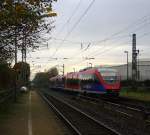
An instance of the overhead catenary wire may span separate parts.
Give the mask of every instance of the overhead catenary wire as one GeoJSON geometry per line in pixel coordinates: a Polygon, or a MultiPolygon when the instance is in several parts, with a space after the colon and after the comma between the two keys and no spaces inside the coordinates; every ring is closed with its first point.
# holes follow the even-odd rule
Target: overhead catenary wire
{"type": "MultiPolygon", "coordinates": [[[[94,55],[88,57],[91,57],[100,56],[104,55],[104,54],[109,52],[113,50],[112,49],[120,48],[123,46],[114,46],[116,47],[112,46],[109,48],[107,48],[101,52],[98,53],[94,55]]],[[[150,33],[150,32],[145,32],[147,33],[144,33],[137,38],[140,39],[144,37],[149,35],[150,33]]],[[[75,59],[77,60],[81,59],[81,61],[77,63],[73,64],[70,65],[75,65],[83,63],[85,60],[86,62],[86,59],[78,58],[75,59]]],[[[127,42],[120,43],[120,45],[124,44],[128,44],[129,46],[129,41],[127,42]]],[[[61,60],[64,58],[56,58],[58,59],[56,60],[61,60]]],[[[49,57],[39,57],[42,58],[51,58],[49,57]]],[[[46,61],[44,62],[45,61],[41,62],[39,63],[46,63],[46,61]]],[[[50,59],[53,61],[54,60],[55,62],[56,59],[50,59]]],[[[68,59],[70,59],[69,57],[68,59]]],[[[73,60],[73,59],[72,58],[72,60],[73,60]]],[[[48,59],[48,61],[49,61],[49,60],[48,59]]]]}
{"type": "MultiPolygon", "coordinates": [[[[128,30],[135,27],[136,26],[141,25],[143,25],[137,28],[136,27],[136,31],[135,29],[134,32],[139,30],[143,28],[144,26],[145,28],[145,22],[149,24],[150,24],[150,21],[149,23],[145,21],[147,21],[150,20],[150,14],[146,15],[142,17],[130,24],[126,27],[117,32],[116,32],[109,36],[99,41],[87,41],[83,43],[89,43],[89,42],[93,44],[98,44],[102,42],[108,41],[115,37],[117,38],[119,38],[115,36],[122,34],[120,33],[123,33],[128,30]]],[[[82,43],[79,41],[74,41],[64,40],[69,42],[82,43]]],[[[63,42],[63,39],[59,39],[62,40],[63,42]]],[[[124,34],[123,37],[125,36],[124,34]]]]}
{"type": "MultiPolygon", "coordinates": [[[[96,44],[101,45],[100,43],[103,43],[110,40],[118,35],[119,35],[124,32],[131,28],[131,27],[136,26],[136,27],[146,22],[144,21],[149,19],[147,18],[150,16],[145,16],[141,18],[136,21],[132,24],[128,26],[120,31],[115,33],[108,37],[102,40],[98,41],[93,41],[89,42],[92,43],[92,42],[96,44]]],[[[65,42],[63,38],[61,41],[63,41],[63,44],[65,42]]],[[[65,39],[66,41],[67,39],[68,38],[65,39]]],[[[135,29],[138,30],[140,29],[135,29]]],[[[144,24],[143,26],[145,26],[144,24]]],[[[80,45],[80,42],[79,43],[80,45]]]]}
{"type": "MultiPolygon", "coordinates": [[[[123,29],[115,33],[114,33],[106,38],[99,41],[88,41],[84,42],[82,41],[83,44],[88,44],[89,42],[93,45],[91,46],[95,45],[94,46],[96,45],[97,47],[97,44],[105,42],[113,39],[117,38],[119,37],[115,37],[118,35],[126,31],[134,26],[134,27],[138,25],[143,25],[135,29],[134,32],[138,31],[143,28],[144,28],[146,24],[145,23],[146,20],[147,24],[150,24],[150,22],[147,21],[150,19],[150,15],[148,15],[150,14],[146,15],[142,17],[136,21],[134,21],[134,22],[123,29]]],[[[57,38],[53,37],[50,38],[50,39],[61,41],[64,43],[62,44],[70,44],[68,43],[75,44],[81,44],[81,42],[79,41],[72,41],[64,39],[57,38]]],[[[56,50],[58,49],[56,48],[55,52],[57,52],[56,50]]],[[[134,31],[130,32],[130,33],[134,33],[132,32],[134,31]]],[[[124,38],[124,35],[123,36],[124,38]]],[[[58,47],[59,49],[59,46],[58,47]]]]}
{"type": "MultiPolygon", "coordinates": [[[[100,54],[101,57],[102,53],[104,56],[104,53],[114,50],[114,49],[122,47],[121,45],[120,47],[118,46],[114,47],[113,45],[112,47],[108,48],[102,52],[98,52],[100,53],[93,55],[95,56],[90,56],[92,57],[96,56],[100,54]]],[[[150,32],[146,32],[148,33],[145,33],[139,36],[139,40],[140,39],[150,34],[150,32]]],[[[85,60],[82,59],[81,61],[75,64],[70,64],[73,65],[77,65],[78,63],[81,64],[81,62],[87,61],[84,59],[85,60]]],[[[127,42],[124,43],[122,43],[119,45],[129,43],[127,42]]],[[[68,59],[70,59],[69,57],[68,59]]]]}
{"type": "MultiPolygon", "coordinates": [[[[150,18],[150,15],[148,15],[150,14],[146,15],[143,17],[142,17],[136,21],[126,27],[118,32],[117,32],[106,38],[99,41],[95,41],[91,42],[93,41],[89,42],[91,43],[95,44],[93,43],[98,44],[103,43],[112,39],[113,37],[118,35],[126,31],[134,26],[137,26],[142,24],[142,28],[141,26],[135,29],[137,30],[133,31],[135,32],[141,29],[145,26],[145,19],[147,22],[150,18]],[[144,26],[143,24],[144,22],[144,26]]],[[[77,53],[77,55],[82,53],[85,51],[80,51],[82,52],[77,53]]],[[[76,56],[76,54],[72,55],[75,56],[76,56]]],[[[97,49],[96,52],[98,51],[97,49]]],[[[129,35],[128,36],[129,38],[129,35]]]]}
{"type": "MultiPolygon", "coordinates": [[[[107,48],[101,52],[97,53],[98,54],[90,55],[88,53],[88,57],[90,57],[101,56],[117,48],[121,48],[123,46],[112,46],[109,48],[107,48]]],[[[140,39],[150,34],[150,32],[146,32],[148,33],[145,33],[139,36],[138,39],[140,39]]],[[[70,64],[72,65],[75,65],[83,63],[83,62],[87,60],[84,60],[86,59],[82,60],[74,64],[70,64]]],[[[128,44],[129,46],[129,41],[127,42],[121,43],[120,45],[124,44],[128,44]]]]}
{"type": "MultiPolygon", "coordinates": [[[[113,46],[105,50],[102,51],[104,52],[101,52],[92,56],[89,57],[100,56],[101,56],[105,53],[107,52],[107,53],[111,51],[113,50],[111,49],[121,48],[123,46],[117,46],[115,47],[113,46]]],[[[149,35],[150,33],[150,32],[146,32],[148,33],[145,33],[139,36],[138,39],[140,39],[144,37],[149,35]]],[[[72,66],[77,65],[82,63],[87,60],[83,60],[81,61],[77,62],[79,63],[72,64],[70,65],[74,65],[72,66]]],[[[129,43],[127,42],[123,42],[125,43],[121,43],[120,45],[129,43]]]]}
{"type": "MultiPolygon", "coordinates": [[[[77,12],[81,4],[82,0],[80,0],[76,6],[71,14],[67,20],[63,25],[59,31],[57,32],[55,37],[58,37],[63,31],[67,25],[71,20],[77,12]]],[[[47,41],[52,40],[54,41],[54,38],[51,38],[51,37],[47,39],[47,41]]],[[[62,40],[63,40],[63,39],[62,38],[62,40]]]]}
{"type": "Polygon", "coordinates": [[[65,28],[66,24],[67,26],[68,24],[77,12],[81,4],[82,0],[80,0],[76,7],[75,8],[73,12],[66,22],[63,26],[61,31],[65,28]]]}
{"type": "MultiPolygon", "coordinates": [[[[119,31],[115,33],[114,33],[106,38],[99,41],[90,41],[91,44],[92,42],[92,46],[95,45],[99,45],[100,43],[104,43],[104,42],[112,40],[118,37],[116,37],[116,36],[128,30],[134,26],[142,25],[142,28],[141,26],[135,29],[137,30],[133,31],[136,32],[138,30],[142,29],[145,25],[145,20],[149,21],[148,20],[150,19],[150,15],[148,15],[150,14],[146,15],[135,21],[131,24],[119,31]]],[[[84,50],[81,50],[81,52],[78,52],[78,53],[71,56],[72,59],[74,56],[75,56],[85,52],[84,50]]],[[[128,35],[124,35],[126,36],[121,36],[121,38],[128,37],[130,36],[128,35]]],[[[98,51],[97,49],[96,52],[98,51]]]]}
{"type": "Polygon", "coordinates": [[[56,49],[52,56],[52,57],[55,56],[55,55],[60,48],[64,42],[69,36],[78,25],[84,17],[88,12],[92,6],[94,4],[95,0],[92,0],[91,2],[83,13],[75,23],[71,29],[64,38],[62,42],[60,44],[56,49]]]}

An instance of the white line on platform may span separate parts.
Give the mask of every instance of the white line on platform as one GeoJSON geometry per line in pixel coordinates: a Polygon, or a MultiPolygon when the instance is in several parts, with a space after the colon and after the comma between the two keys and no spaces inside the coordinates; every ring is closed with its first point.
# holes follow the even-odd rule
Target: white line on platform
{"type": "Polygon", "coordinates": [[[32,122],[31,109],[31,91],[29,94],[29,106],[28,119],[28,135],[32,135],[32,122]]]}

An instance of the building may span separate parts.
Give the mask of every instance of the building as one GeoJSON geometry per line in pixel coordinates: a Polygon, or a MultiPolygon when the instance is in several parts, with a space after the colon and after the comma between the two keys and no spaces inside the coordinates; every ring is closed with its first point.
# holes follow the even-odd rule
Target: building
{"type": "MultiPolygon", "coordinates": [[[[140,59],[142,60],[138,60],[137,65],[137,80],[142,81],[146,80],[150,80],[150,59],[140,59]]],[[[119,72],[121,76],[121,80],[126,80],[127,78],[127,64],[123,64],[125,65],[112,66],[112,68],[117,69],[119,72]]],[[[132,64],[130,61],[128,64],[128,75],[129,79],[132,79],[132,64]]]]}

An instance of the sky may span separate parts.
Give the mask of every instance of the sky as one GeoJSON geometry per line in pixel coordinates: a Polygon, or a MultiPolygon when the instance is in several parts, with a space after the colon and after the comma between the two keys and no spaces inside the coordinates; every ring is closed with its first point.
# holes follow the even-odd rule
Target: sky
{"type": "Polygon", "coordinates": [[[137,48],[140,52],[138,57],[141,59],[145,59],[150,58],[150,52],[149,54],[150,46],[150,10],[149,8],[150,4],[150,0],[58,0],[58,2],[53,3],[53,10],[57,13],[57,17],[50,18],[50,20],[54,21],[53,25],[56,27],[50,33],[43,36],[48,39],[51,39],[41,45],[40,49],[33,52],[29,52],[27,56],[27,62],[31,64],[32,72],[35,73],[39,71],[45,71],[55,66],[57,66],[61,74],[63,63],[65,66],[65,72],[71,72],[75,70],[77,71],[82,68],[92,65],[118,65],[126,63],[126,55],[124,52],[125,50],[129,52],[129,61],[131,61],[132,55],[132,34],[136,32],[137,38],[137,48]],[[47,47],[43,45],[48,44],[48,47],[47,47]]]}

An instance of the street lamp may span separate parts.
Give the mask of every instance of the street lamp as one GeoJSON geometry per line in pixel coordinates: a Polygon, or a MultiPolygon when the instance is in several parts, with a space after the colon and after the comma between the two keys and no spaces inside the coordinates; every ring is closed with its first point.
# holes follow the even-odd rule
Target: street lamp
{"type": "Polygon", "coordinates": [[[128,79],[128,51],[125,51],[123,52],[127,54],[127,81],[128,79]]]}

